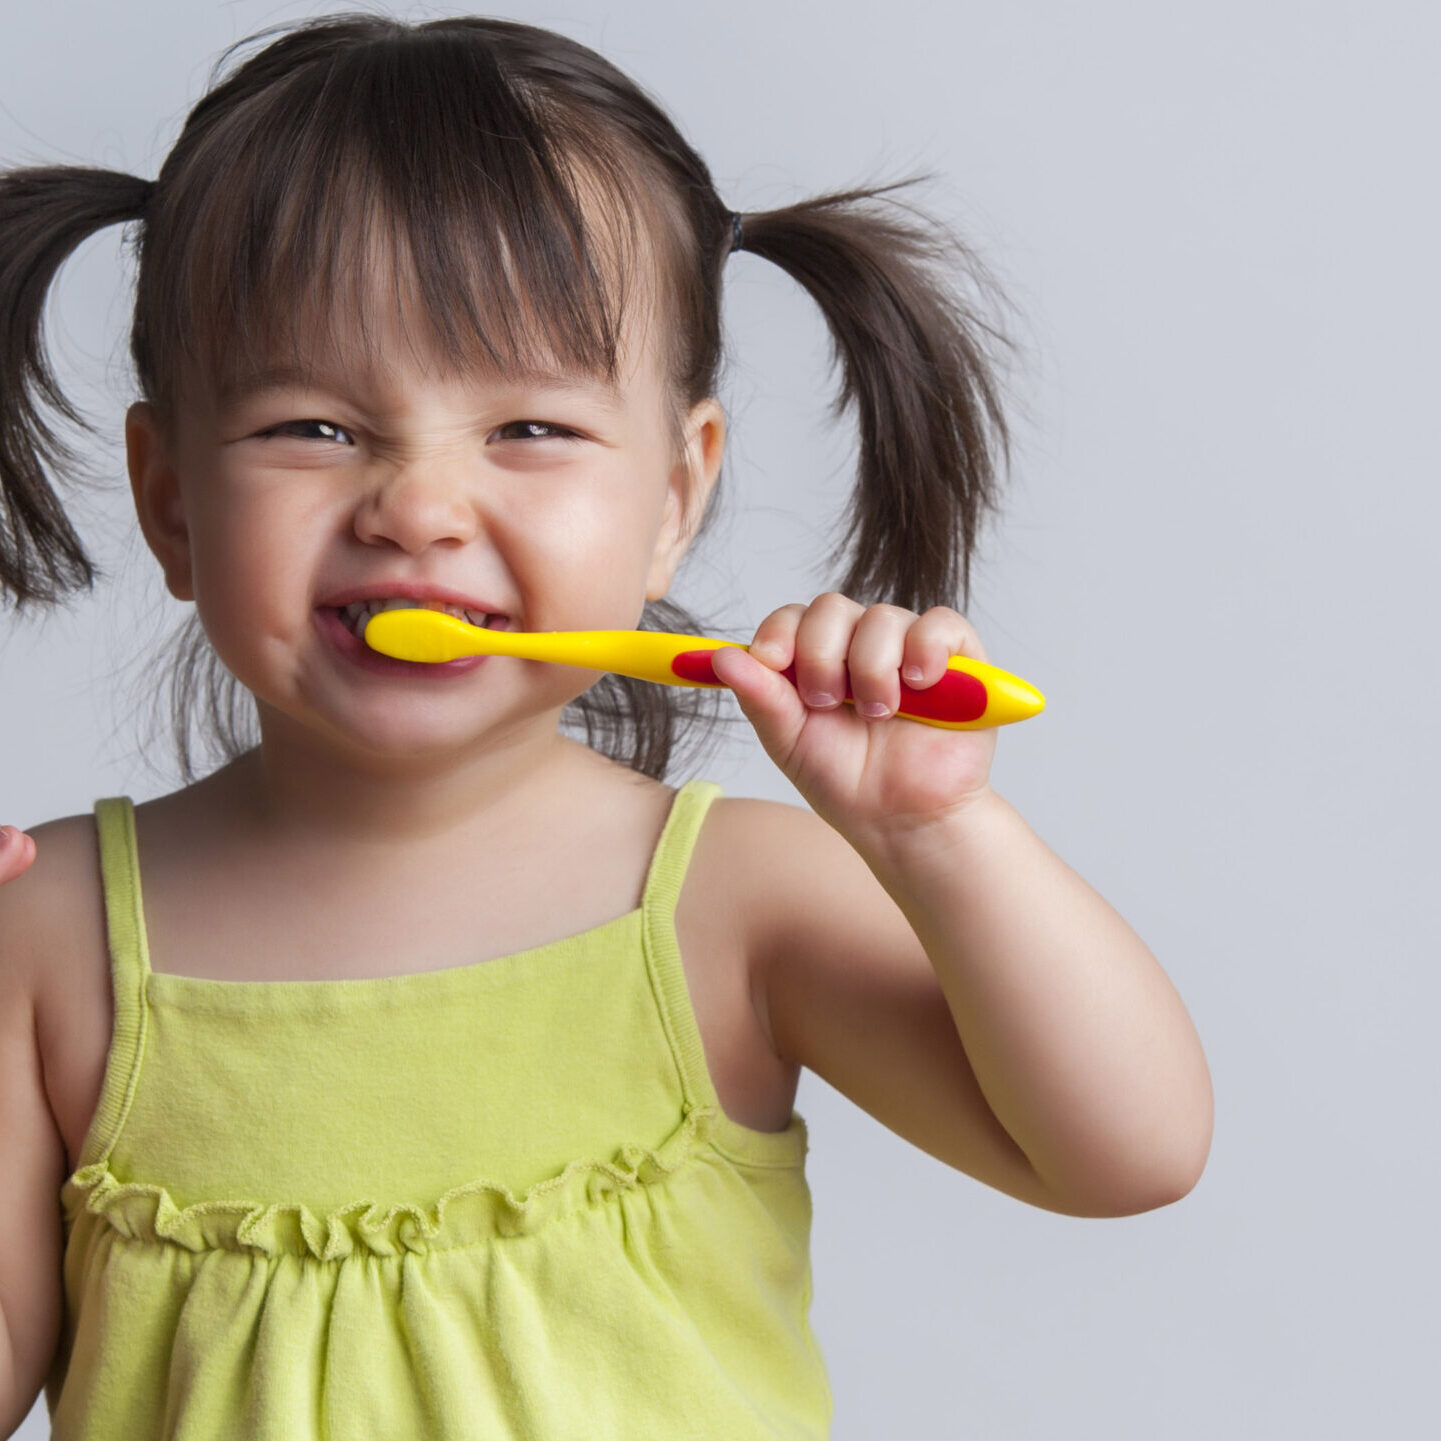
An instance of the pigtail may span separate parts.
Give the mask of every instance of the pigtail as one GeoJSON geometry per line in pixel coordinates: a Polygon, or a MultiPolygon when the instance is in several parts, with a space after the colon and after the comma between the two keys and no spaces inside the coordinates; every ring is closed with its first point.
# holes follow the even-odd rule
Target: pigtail
{"type": "Polygon", "coordinates": [[[0,172],[0,592],[12,597],[17,611],[34,602],[54,604],[68,591],[93,587],[96,572],[46,475],[76,465],[76,454],[44,419],[41,403],[84,430],[95,432],[59,388],[45,352],[41,333],[45,300],[59,267],[87,237],[109,224],[141,218],[153,184],[118,172],[80,167],[43,167],[0,172]]]}
{"type": "Polygon", "coordinates": [[[912,219],[860,203],[929,177],[919,176],[888,185],[833,193],[773,211],[745,213],[741,248],[774,262],[808,290],[828,321],[844,384],[832,412],[838,420],[852,401],[857,407],[860,437],[858,479],[831,562],[838,563],[853,544],[851,563],[836,588],[861,603],[891,602],[919,612],[935,604],[955,605],[959,580],[961,610],[969,606],[970,562],[986,512],[997,509],[997,464],[1009,460],[1009,436],[988,351],[1011,341],[979,316],[955,285],[955,272],[968,276],[993,300],[1001,297],[972,252],[942,223],[906,205],[912,219]]]}

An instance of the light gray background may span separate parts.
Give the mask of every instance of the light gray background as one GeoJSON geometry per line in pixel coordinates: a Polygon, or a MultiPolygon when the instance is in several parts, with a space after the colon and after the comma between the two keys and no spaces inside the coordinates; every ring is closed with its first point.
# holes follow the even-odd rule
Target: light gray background
{"type": "MultiPolygon", "coordinates": [[[[991,1192],[911,1147],[808,1073],[797,1102],[811,1127],[816,1329],[832,1373],[836,1438],[1339,1438],[1435,1434],[1435,1231],[1437,685],[1435,623],[1438,198],[1435,177],[1441,21],[1423,4],[1007,4],[666,3],[574,1],[506,9],[598,48],[666,103],[735,208],[761,208],[851,183],[935,166],[946,179],[922,195],[977,243],[1024,316],[1025,365],[1012,384],[1020,440],[1005,520],[988,535],[970,613],[994,661],[1035,681],[1050,702],[1043,717],[1002,733],[992,780],[1044,839],[1133,923],[1182,991],[1206,1044],[1218,1095],[1214,1153],[1197,1191],[1164,1211],[1111,1222],[1056,1217],[991,1192]]],[[[27,825],[88,810],[96,795],[156,796],[177,783],[145,769],[127,689],[180,616],[135,528],[122,472],[129,288],[116,228],[88,242],[61,276],[50,333],[63,376],[113,442],[91,453],[106,484],[82,513],[83,534],[114,578],[64,615],[0,630],[0,819],[27,825]]],[[[676,592],[741,626],[831,586],[820,543],[847,496],[854,433],[828,423],[827,337],[817,308],[780,270],[742,253],[727,268],[731,501],[676,592]]],[[[267,23],[335,7],[151,0],[144,15],[97,3],[7,6],[0,52],[0,163],[98,163],[153,176],[221,48],[267,23]]],[[[799,801],[746,729],[707,772],[733,793],[799,801]]],[[[45,1435],[43,1402],[18,1435],[45,1435]]]]}

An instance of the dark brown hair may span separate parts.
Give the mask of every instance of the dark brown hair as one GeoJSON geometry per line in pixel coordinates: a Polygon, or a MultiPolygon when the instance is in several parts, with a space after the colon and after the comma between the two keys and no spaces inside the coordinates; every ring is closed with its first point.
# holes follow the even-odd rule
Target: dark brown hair
{"type": "MultiPolygon", "coordinates": [[[[714,393],[721,360],[721,273],[734,239],[731,218],[705,163],[646,92],[592,50],[548,30],[488,17],[449,18],[417,24],[350,12],[270,28],[227,49],[154,182],[100,169],[65,166],[0,171],[0,589],[21,610],[94,585],[97,573],[46,477],[76,461],[41,409],[93,430],[60,391],[42,344],[42,309],[56,271],[86,236],[115,222],[133,222],[138,271],[130,348],[141,393],[168,426],[195,376],[219,390],[291,347],[290,364],[302,365],[299,324],[324,331],[328,313],[363,315],[378,255],[406,279],[448,363],[501,371],[561,363],[613,381],[626,306],[643,293],[657,316],[674,454],[688,408],[714,393]],[[280,35],[221,80],[235,50],[280,35]]],[[[1009,446],[991,356],[1008,339],[980,315],[958,280],[999,298],[982,265],[948,226],[890,196],[924,175],[744,214],[743,248],[786,270],[822,307],[843,378],[834,416],[854,403],[859,423],[858,476],[831,564],[851,553],[836,588],[864,604],[885,601],[915,610],[969,603],[970,561],[1009,446]]],[[[721,717],[718,690],[662,687],[608,674],[562,714],[596,749],[657,780],[675,765],[676,735],[703,741],[721,717]]],[[[254,710],[192,616],[181,631],[170,696],[176,748],[185,781],[195,780],[188,735],[197,707],[224,760],[252,747],[254,710]]],[[[716,629],[664,599],[646,605],[642,628],[714,633],[716,629]]],[[[714,502],[690,524],[698,537],[714,515],[714,502]]]]}

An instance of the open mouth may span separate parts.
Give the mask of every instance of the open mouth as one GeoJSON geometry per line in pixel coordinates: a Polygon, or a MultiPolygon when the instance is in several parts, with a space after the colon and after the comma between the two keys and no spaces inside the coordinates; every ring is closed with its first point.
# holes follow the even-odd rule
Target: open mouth
{"type": "Polygon", "coordinates": [[[403,598],[378,598],[358,602],[336,609],[334,613],[354,636],[363,640],[366,625],[374,615],[383,611],[401,609],[429,609],[452,615],[478,627],[501,629],[506,628],[507,616],[495,613],[484,613],[438,602],[420,602],[403,598]]]}

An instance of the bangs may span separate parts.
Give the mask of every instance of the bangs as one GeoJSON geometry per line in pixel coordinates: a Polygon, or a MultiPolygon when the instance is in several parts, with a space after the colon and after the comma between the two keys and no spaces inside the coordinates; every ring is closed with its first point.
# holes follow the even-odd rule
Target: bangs
{"type": "Polygon", "coordinates": [[[384,360],[370,319],[385,305],[400,316],[406,341],[454,372],[523,377],[584,376],[617,384],[625,320],[638,275],[658,275],[638,207],[644,192],[622,158],[564,109],[547,109],[506,76],[488,46],[454,44],[413,31],[402,41],[353,46],[299,68],[249,98],[199,143],[197,156],[166,201],[190,223],[164,227],[178,237],[172,255],[155,257],[154,274],[171,277],[174,335],[153,337],[156,353],[186,357],[179,384],[199,374],[220,396],[242,390],[254,375],[279,367],[303,375],[326,364],[378,368],[384,360]]]}

